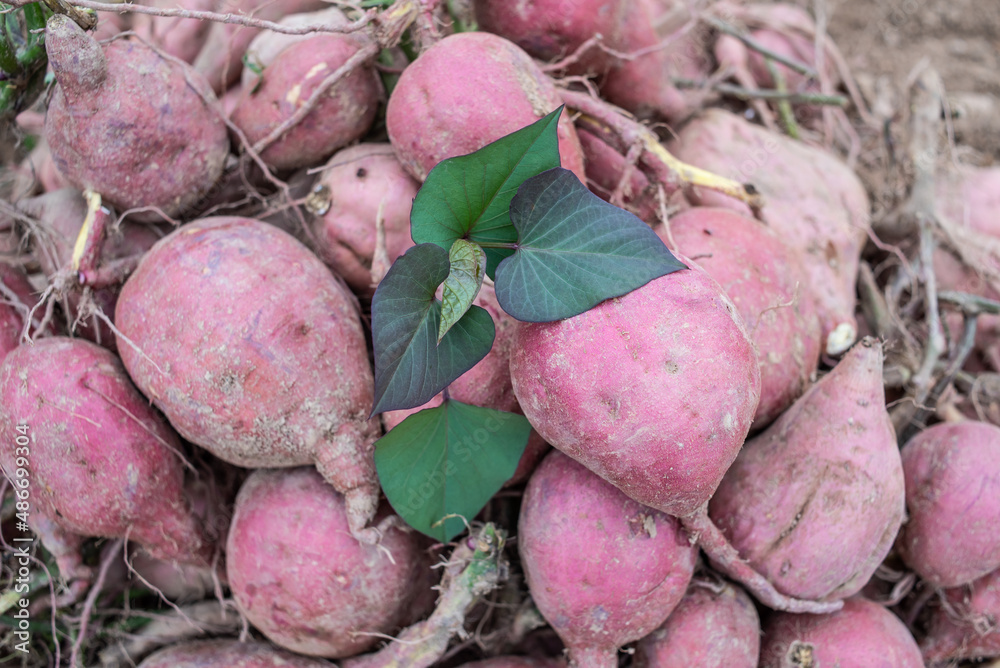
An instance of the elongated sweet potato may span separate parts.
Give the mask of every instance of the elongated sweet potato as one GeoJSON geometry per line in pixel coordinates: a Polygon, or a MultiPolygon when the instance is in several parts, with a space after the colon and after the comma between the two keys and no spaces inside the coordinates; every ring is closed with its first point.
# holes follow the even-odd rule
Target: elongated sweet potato
{"type": "Polygon", "coordinates": [[[906,485],[907,521],[900,532],[897,547],[906,564],[936,587],[949,588],[968,583],[1000,568],[1000,538],[995,529],[1000,523],[1000,428],[985,422],[939,423],[924,430],[908,441],[901,452],[906,485]]]}
{"type": "Polygon", "coordinates": [[[31,309],[37,302],[35,292],[26,275],[19,268],[4,262],[0,262],[0,309],[0,362],[12,350],[20,344],[26,318],[31,309]]]}
{"type": "Polygon", "coordinates": [[[745,560],[770,579],[778,590],[791,596],[831,601],[848,597],[859,591],[888,553],[899,530],[904,514],[903,471],[895,436],[886,408],[882,383],[882,345],[876,340],[867,338],[858,343],[832,371],[815,384],[764,432],[747,442],[710,502],[710,515],[745,560]]]}
{"type": "MultiPolygon", "coordinates": [[[[46,114],[46,138],[59,171],[78,189],[92,188],[118,208],[157,207],[170,217],[195,205],[221,176],[229,145],[221,108],[204,80],[191,69],[165,59],[140,42],[120,38],[102,47],[66,16],[56,14],[48,22],[45,45],[57,83],[46,114]]],[[[144,214],[149,220],[156,214],[144,214]]]]}
{"type": "Polygon", "coordinates": [[[183,473],[179,456],[181,444],[176,434],[150,406],[131,383],[119,360],[110,352],[85,340],[51,336],[9,352],[0,369],[0,433],[4,437],[0,461],[12,480],[29,480],[27,485],[15,482],[16,489],[26,489],[37,509],[65,529],[84,536],[130,537],[159,558],[207,564],[213,549],[196,520],[182,491],[183,473]]]}
{"type": "MultiPolygon", "coordinates": [[[[386,121],[389,138],[404,168],[421,181],[434,166],[443,159],[470,153],[503,136],[534,122],[563,104],[554,85],[525,52],[508,40],[488,33],[468,32],[449,36],[422,53],[401,75],[387,106],[386,121]]],[[[571,120],[565,114],[560,118],[558,132],[562,166],[571,170],[583,181],[585,177],[581,147],[571,120]]]]}
{"type": "Polygon", "coordinates": [[[761,650],[760,668],[797,668],[803,666],[883,666],[887,668],[923,668],[919,647],[907,628],[894,614],[877,603],[860,598],[846,600],[842,610],[822,615],[807,615],[783,613],[776,614],[766,622],[761,650]]]}
{"type": "Polygon", "coordinates": [[[569,649],[570,665],[586,668],[617,665],[617,648],[642,637],[659,627],[681,600],[694,571],[697,551],[676,519],[633,500],[577,462],[556,450],[546,457],[530,479],[524,495],[518,526],[518,547],[532,599],[569,649]]]}
{"type": "MultiPolygon", "coordinates": [[[[840,354],[850,347],[857,335],[857,323],[854,315],[855,285],[861,250],[867,238],[869,204],[865,190],[855,174],[842,162],[828,153],[754,125],[734,114],[718,109],[710,109],[691,121],[667,147],[675,156],[691,164],[754,186],[764,197],[763,218],[793,251],[801,256],[808,278],[808,288],[814,295],[823,330],[824,346],[828,354],[840,354]]],[[[697,204],[709,206],[723,206],[751,215],[747,205],[713,191],[697,190],[694,195],[697,204]]]]}
{"type": "Polygon", "coordinates": [[[241,218],[211,218],[189,223],[154,245],[123,287],[116,310],[116,324],[131,344],[119,339],[119,349],[131,377],[185,438],[233,464],[251,467],[288,467],[314,463],[335,488],[346,495],[352,531],[360,531],[375,513],[379,491],[371,450],[379,428],[367,419],[373,400],[373,381],[357,307],[349,292],[319,259],[287,233],[256,220],[241,218]]]}
{"type": "Polygon", "coordinates": [[[774,231],[759,222],[726,209],[698,207],[679,214],[669,220],[669,237],[665,227],[657,231],[663,239],[673,238],[681,253],[691,258],[715,278],[732,300],[745,323],[757,348],[761,375],[761,399],[755,414],[753,428],[758,430],[768,424],[790,405],[807,388],[819,362],[821,330],[804,271],[798,259],[774,231]]]}
{"type": "Polygon", "coordinates": [[[378,546],[361,543],[350,534],[345,498],[327,485],[313,468],[258,470],[251,475],[240,490],[227,544],[227,571],[234,598],[251,623],[278,645],[302,654],[334,658],[352,656],[378,643],[377,634],[391,633],[409,617],[411,604],[422,595],[430,562],[420,548],[416,534],[393,527],[384,532],[378,546]]]}
{"type": "Polygon", "coordinates": [[[702,668],[757,668],[759,658],[761,629],[759,616],[750,597],[740,587],[724,582],[713,588],[709,585],[693,582],[681,602],[661,627],[638,642],[636,648],[635,668],[685,668],[693,665],[702,668]]]}

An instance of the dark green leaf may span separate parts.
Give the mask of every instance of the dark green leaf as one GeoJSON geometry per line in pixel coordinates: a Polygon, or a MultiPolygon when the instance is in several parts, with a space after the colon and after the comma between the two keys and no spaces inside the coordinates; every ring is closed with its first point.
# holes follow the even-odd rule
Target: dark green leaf
{"type": "Polygon", "coordinates": [[[414,200],[411,215],[411,236],[416,243],[434,243],[448,251],[456,239],[465,238],[484,246],[487,256],[487,274],[492,278],[499,262],[514,251],[507,248],[488,248],[486,244],[515,242],[518,236],[509,218],[509,205],[519,186],[525,179],[560,165],[558,148],[557,125],[562,106],[535,123],[512,133],[470,154],[444,160],[433,168],[414,200]]]}
{"type": "Polygon", "coordinates": [[[605,299],[625,294],[660,276],[685,268],[670,252],[649,226],[633,215],[602,200],[591,192],[568,170],[556,168],[525,181],[511,203],[511,219],[519,234],[516,253],[502,262],[498,268],[495,289],[500,306],[515,318],[530,322],[546,322],[570,317],[586,311],[605,299]]]}
{"type": "Polygon", "coordinates": [[[407,418],[376,443],[375,462],[381,486],[396,512],[414,529],[445,543],[466,529],[465,524],[459,517],[444,518],[453,514],[471,521],[489,500],[513,474],[527,442],[531,427],[526,418],[520,415],[446,400],[441,406],[423,410],[407,418]]]}
{"type": "Polygon", "coordinates": [[[481,288],[485,274],[486,257],[483,249],[476,244],[463,239],[455,241],[449,253],[450,271],[443,285],[442,292],[442,311],[438,341],[440,342],[447,332],[468,311],[481,288]]]}
{"type": "Polygon", "coordinates": [[[375,368],[375,399],[372,415],[389,410],[411,408],[425,403],[484,357],[491,349],[495,333],[492,319],[487,310],[474,306],[458,321],[441,341],[437,344],[442,304],[435,297],[435,291],[449,273],[448,252],[432,244],[421,244],[411,248],[394,263],[378,287],[372,301],[372,322],[375,368]]]}

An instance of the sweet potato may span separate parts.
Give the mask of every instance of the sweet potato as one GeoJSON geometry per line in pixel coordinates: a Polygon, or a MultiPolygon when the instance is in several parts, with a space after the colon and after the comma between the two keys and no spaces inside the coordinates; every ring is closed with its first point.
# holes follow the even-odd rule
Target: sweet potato
{"type": "MultiPolygon", "coordinates": [[[[165,53],[190,63],[194,60],[203,46],[213,23],[209,21],[171,17],[164,17],[138,13],[132,16],[132,28],[141,39],[155,46],[165,53]]],[[[214,11],[219,4],[218,0],[182,0],[178,2],[170,0],[147,0],[146,5],[166,9],[180,8],[191,11],[214,11]]]]}
{"type": "Polygon", "coordinates": [[[892,613],[877,603],[861,598],[846,600],[842,610],[822,615],[807,615],[783,613],[776,614],[765,623],[761,654],[760,668],[796,668],[802,666],[883,666],[887,668],[923,668],[923,663],[917,643],[904,624],[892,613]]]}
{"type": "MultiPolygon", "coordinates": [[[[578,135],[584,152],[588,187],[603,199],[610,201],[623,176],[626,162],[623,156],[597,136],[586,130],[581,128],[578,135]]],[[[649,224],[654,224],[657,220],[657,211],[656,188],[639,169],[633,169],[629,177],[623,196],[621,206],[649,224]]]]}
{"type": "Polygon", "coordinates": [[[774,231],[759,222],[726,209],[714,208],[694,208],[669,219],[669,236],[665,226],[657,232],[665,241],[672,238],[681,253],[691,258],[716,279],[731,299],[750,332],[757,349],[761,375],[761,398],[754,419],[754,430],[766,426],[804,392],[817,368],[820,350],[820,325],[800,261],[774,231]]]}
{"type": "Polygon", "coordinates": [[[229,145],[221,108],[204,80],[190,68],[165,59],[140,42],[120,38],[102,47],[66,16],[56,15],[49,20],[45,40],[49,61],[57,82],[46,114],[46,138],[59,171],[78,189],[94,188],[109,203],[119,208],[156,207],[172,217],[194,206],[221,176],[229,145]]]}
{"type": "Polygon", "coordinates": [[[1000,209],[1000,166],[990,168],[970,169],[959,172],[939,173],[935,181],[937,201],[940,203],[942,214],[955,223],[981,233],[1000,238],[1000,224],[995,213],[1000,209]]]}
{"type": "Polygon", "coordinates": [[[255,642],[241,642],[234,640],[221,639],[196,641],[174,645],[158,651],[148,657],[139,664],[139,668],[330,668],[328,662],[301,656],[282,650],[276,649],[267,643],[255,642]]]}
{"type": "Polygon", "coordinates": [[[703,668],[756,668],[758,664],[761,628],[758,614],[752,600],[740,587],[724,582],[715,586],[693,582],[681,602],[661,627],[638,642],[636,648],[635,668],[684,668],[692,666],[703,668]]]}
{"type": "Polygon", "coordinates": [[[460,668],[565,668],[566,662],[558,659],[543,659],[527,657],[513,656],[503,656],[462,664],[460,668]]]}
{"type": "Polygon", "coordinates": [[[1000,616],[1000,569],[978,579],[968,585],[946,590],[944,600],[946,604],[935,608],[929,621],[927,634],[920,643],[920,648],[927,665],[935,666],[941,664],[953,665],[960,660],[1000,656],[1000,627],[996,624],[1000,616]]]}
{"type": "MultiPolygon", "coordinates": [[[[568,69],[571,74],[596,76],[603,95],[612,102],[642,116],[656,114],[671,121],[681,121],[696,108],[691,98],[672,86],[671,77],[702,79],[708,72],[708,55],[692,50],[698,42],[679,39],[677,34],[663,44],[655,26],[663,16],[684,8],[682,3],[661,0],[564,2],[560,0],[544,0],[528,3],[512,3],[501,0],[475,0],[476,17],[483,29],[499,34],[516,43],[533,56],[543,60],[557,60],[573,54],[579,55],[568,69]],[[593,46],[581,52],[581,46],[599,37],[604,49],[593,46]],[[619,53],[630,54],[620,58],[619,53]]],[[[665,32],[671,32],[677,25],[671,21],[665,32]]]]}
{"type": "Polygon", "coordinates": [[[287,467],[314,463],[335,488],[346,495],[352,531],[360,531],[375,513],[379,491],[371,449],[378,432],[377,423],[366,420],[373,401],[373,378],[357,308],[349,292],[317,257],[284,231],[249,218],[206,218],[187,224],[153,246],[123,288],[116,309],[116,323],[122,333],[118,344],[125,365],[135,382],[185,438],[233,464],[250,467],[287,467]]]}
{"type": "Polygon", "coordinates": [[[0,362],[12,350],[20,344],[26,318],[31,309],[37,302],[35,291],[24,272],[20,268],[5,262],[0,262],[0,362]]]}
{"type": "MultiPolygon", "coordinates": [[[[857,326],[854,314],[855,282],[862,247],[867,239],[869,205],[866,192],[855,174],[837,158],[822,150],[774,133],[723,110],[709,109],[691,121],[667,147],[675,156],[691,164],[754,186],[764,197],[763,218],[791,249],[801,257],[808,276],[808,287],[814,295],[822,325],[825,350],[830,355],[843,353],[856,338],[857,326]]],[[[706,190],[697,190],[693,197],[696,203],[706,206],[724,206],[751,216],[748,206],[724,195],[706,190]]]]}
{"type": "Polygon", "coordinates": [[[578,316],[556,322],[524,325],[517,330],[510,366],[514,392],[527,418],[546,441],[577,460],[639,502],[680,517],[694,512],[711,497],[746,437],[759,398],[760,376],[755,350],[733,304],[707,272],[681,257],[690,268],[657,279],[626,295],[606,301],[578,316]]]}
{"type": "MultiPolygon", "coordinates": [[[[46,225],[46,233],[36,240],[35,255],[43,272],[51,279],[60,271],[68,271],[74,246],[87,214],[86,202],[80,192],[72,188],[64,188],[18,202],[18,208],[46,225]]],[[[165,228],[125,220],[115,230],[110,230],[101,247],[99,263],[106,266],[116,261],[141,255],[166,234],[165,228]]],[[[117,353],[116,339],[110,327],[96,316],[77,322],[83,292],[75,289],[66,295],[67,317],[75,326],[73,332],[117,353]]],[[[121,285],[110,285],[92,290],[89,296],[110,320],[112,319],[121,285]]]]}
{"type": "MultiPolygon", "coordinates": [[[[425,51],[401,74],[387,105],[386,122],[389,138],[404,168],[421,182],[436,164],[446,158],[470,153],[501,137],[532,123],[563,104],[554,85],[525,52],[508,40],[488,33],[468,32],[450,35],[425,51]]],[[[563,167],[571,170],[583,181],[585,177],[581,147],[569,116],[564,113],[558,122],[559,148],[563,167]]]]}
{"type": "MultiPolygon", "coordinates": [[[[303,107],[323,81],[335,72],[368,43],[368,38],[351,34],[320,34],[293,44],[280,52],[266,69],[259,85],[244,89],[244,96],[231,115],[232,120],[246,135],[251,145],[263,139],[303,107]]],[[[308,114],[261,153],[262,160],[278,169],[293,169],[312,165],[328,157],[336,150],[356,140],[366,133],[373,122],[381,93],[381,83],[369,63],[361,63],[335,83],[308,114]]]]}
{"type": "Polygon", "coordinates": [[[390,145],[383,143],[364,143],[338,151],[326,165],[317,186],[326,190],[320,193],[324,203],[311,224],[317,247],[317,254],[341,276],[355,292],[367,296],[373,295],[372,264],[376,248],[376,221],[380,216],[384,222],[386,261],[391,263],[413,244],[410,234],[410,209],[419,185],[403,170],[390,145]]]}
{"type": "Polygon", "coordinates": [[[1000,568],[1000,539],[995,530],[1000,523],[1000,427],[982,422],[941,423],[925,429],[907,442],[901,452],[906,485],[906,500],[908,519],[900,533],[897,548],[907,565],[936,587],[949,588],[968,583],[1000,568]]]}
{"type": "MultiPolygon", "coordinates": [[[[215,93],[220,95],[231,85],[240,79],[243,66],[242,58],[249,45],[262,30],[237,24],[212,23],[204,43],[192,65],[207,81],[215,93]]],[[[320,0],[222,0],[216,10],[220,12],[242,14],[264,20],[274,21],[290,15],[311,12],[323,9],[329,5],[320,0]]]]}
{"type": "Polygon", "coordinates": [[[182,491],[183,472],[179,456],[180,442],[176,434],[150,406],[131,383],[116,355],[85,340],[51,336],[9,352],[0,369],[0,433],[4,438],[0,461],[13,481],[17,470],[27,471],[33,507],[65,529],[84,536],[129,537],[158,558],[206,564],[212,551],[182,491]]]}
{"type": "Polygon", "coordinates": [[[693,573],[698,552],[676,519],[633,500],[577,462],[556,450],[546,457],[530,479],[523,498],[518,525],[518,546],[529,590],[537,607],[569,649],[570,665],[582,667],[617,666],[617,648],[647,635],[663,622],[681,600],[693,573]]]}
{"type": "Polygon", "coordinates": [[[834,369],[815,384],[764,432],[747,442],[710,502],[710,516],[746,560],[772,582],[778,590],[791,596],[828,601],[846,598],[859,591],[888,553],[899,530],[904,514],[903,471],[892,425],[886,410],[882,380],[882,345],[868,337],[855,345],[834,369]]]}
{"type": "Polygon", "coordinates": [[[416,534],[396,528],[387,529],[377,546],[364,544],[350,535],[345,498],[326,484],[312,467],[303,467],[291,469],[260,469],[251,475],[240,490],[227,544],[227,573],[235,601],[252,624],[278,645],[305,655],[335,658],[351,656],[372,647],[380,640],[375,634],[389,634],[409,617],[411,604],[421,595],[430,563],[420,548],[416,534]]]}

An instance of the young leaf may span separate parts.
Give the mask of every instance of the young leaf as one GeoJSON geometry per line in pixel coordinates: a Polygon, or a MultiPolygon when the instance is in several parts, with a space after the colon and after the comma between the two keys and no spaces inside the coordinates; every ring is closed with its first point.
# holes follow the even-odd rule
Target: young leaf
{"type": "MultiPolygon", "coordinates": [[[[519,186],[525,179],[560,165],[558,148],[557,125],[562,106],[538,121],[497,140],[473,153],[444,160],[433,168],[414,199],[411,215],[411,236],[416,243],[434,243],[448,251],[456,239],[466,238],[477,243],[512,243],[518,238],[509,218],[509,205],[519,186]]],[[[492,278],[499,262],[513,252],[505,248],[486,248],[488,275],[492,278]]]]}
{"type": "Polygon", "coordinates": [[[485,274],[486,258],[483,249],[476,244],[460,238],[452,246],[449,252],[450,271],[443,285],[441,322],[437,341],[439,343],[454,324],[468,311],[481,288],[485,274]]]}
{"type": "Polygon", "coordinates": [[[415,407],[425,403],[484,357],[491,349],[495,333],[492,318],[486,310],[475,306],[468,310],[438,344],[437,339],[441,315],[441,302],[435,298],[436,289],[449,274],[448,253],[433,244],[421,244],[411,248],[394,263],[376,290],[372,302],[372,323],[375,369],[375,399],[372,415],[385,411],[415,407]]]}
{"type": "Polygon", "coordinates": [[[574,316],[609,298],[623,295],[654,279],[686,267],[674,257],[654,232],[636,216],[604,201],[592,193],[568,170],[555,168],[525,181],[511,203],[511,219],[519,235],[516,253],[502,261],[496,272],[496,296],[502,308],[517,319],[530,322],[547,322],[574,316]]]}
{"type": "Polygon", "coordinates": [[[459,515],[470,521],[513,474],[527,442],[531,427],[526,418],[517,414],[469,405],[452,400],[446,400],[441,406],[423,410],[407,418],[376,443],[374,459],[381,486],[394,509],[411,527],[444,543],[465,530],[464,521],[456,516],[440,521],[448,515],[459,515]]]}

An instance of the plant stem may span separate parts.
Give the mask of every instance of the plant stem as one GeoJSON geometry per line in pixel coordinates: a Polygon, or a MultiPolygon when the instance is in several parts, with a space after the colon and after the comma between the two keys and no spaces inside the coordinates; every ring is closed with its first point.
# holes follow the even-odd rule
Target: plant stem
{"type": "Polygon", "coordinates": [[[808,77],[817,78],[818,74],[814,69],[798,61],[776,52],[764,46],[742,31],[722,20],[714,17],[707,17],[706,21],[716,29],[739,39],[748,47],[808,77]]]}
{"type": "MultiPolygon", "coordinates": [[[[779,115],[788,135],[794,139],[799,139],[800,135],[797,123],[789,99],[785,98],[781,98],[776,101],[778,109],[779,115]]],[[[768,69],[775,82],[776,89],[782,93],[787,93],[787,85],[784,75],[777,67],[772,59],[766,57],[765,62],[768,69]]]]}
{"type": "MultiPolygon", "coordinates": [[[[773,89],[753,89],[721,82],[712,85],[711,89],[722,94],[732,96],[742,100],[762,99],[767,100],[787,100],[794,104],[812,104],[845,107],[849,101],[847,97],[841,95],[787,91],[781,91],[773,89]]],[[[691,79],[674,79],[673,83],[680,88],[700,88],[702,83],[691,79]]]]}

